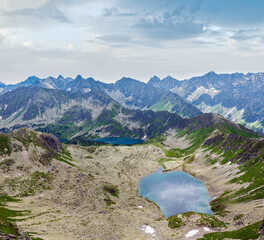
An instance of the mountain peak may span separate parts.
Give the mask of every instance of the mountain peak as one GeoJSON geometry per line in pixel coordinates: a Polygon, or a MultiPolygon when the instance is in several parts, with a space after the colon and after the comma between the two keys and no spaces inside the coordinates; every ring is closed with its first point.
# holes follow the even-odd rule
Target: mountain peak
{"type": "Polygon", "coordinates": [[[26,79],[26,81],[32,81],[39,80],[41,79],[34,75],[31,76],[26,79]]]}
{"type": "Polygon", "coordinates": [[[213,71],[211,71],[206,74],[204,75],[209,76],[213,76],[218,75],[213,71]]]}
{"type": "Polygon", "coordinates": [[[74,79],[77,80],[82,79],[84,78],[80,75],[76,75],[78,76],[74,79]]]}
{"type": "Polygon", "coordinates": [[[154,75],[155,76],[151,77],[149,81],[148,82],[148,83],[153,84],[162,82],[161,81],[161,80],[158,76],[154,75]]]}

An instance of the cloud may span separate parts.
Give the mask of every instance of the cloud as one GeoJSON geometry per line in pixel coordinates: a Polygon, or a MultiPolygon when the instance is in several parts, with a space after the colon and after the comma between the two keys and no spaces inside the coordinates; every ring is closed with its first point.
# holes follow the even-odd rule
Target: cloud
{"type": "Polygon", "coordinates": [[[124,43],[131,42],[132,40],[130,36],[126,35],[112,34],[108,34],[110,35],[104,35],[96,38],[104,42],[113,43],[124,43]]]}
{"type": "Polygon", "coordinates": [[[112,16],[125,17],[135,16],[136,14],[137,13],[127,12],[120,12],[120,10],[114,7],[110,7],[112,8],[104,8],[103,12],[103,16],[108,17],[112,16]]]}
{"type": "Polygon", "coordinates": [[[263,38],[263,33],[261,29],[249,29],[247,30],[239,30],[234,33],[231,38],[236,40],[239,41],[246,41],[256,39],[263,38]]]}
{"type": "Polygon", "coordinates": [[[2,11],[2,16],[9,17],[13,18],[17,16],[22,16],[27,18],[32,17],[38,19],[42,19],[42,21],[45,19],[50,19],[65,23],[69,23],[70,21],[66,15],[65,17],[65,14],[55,6],[51,4],[49,4],[49,2],[37,8],[26,8],[13,10],[7,11],[2,11]]]}
{"type": "Polygon", "coordinates": [[[153,38],[161,40],[166,40],[181,39],[194,37],[199,35],[205,32],[206,28],[205,24],[198,21],[191,17],[184,14],[179,14],[179,8],[177,11],[169,12],[165,12],[161,15],[155,15],[157,16],[149,15],[141,19],[134,27],[144,30],[143,34],[144,34],[150,38],[153,38]]]}
{"type": "Polygon", "coordinates": [[[5,36],[0,33],[0,46],[5,40],[5,36]]]}

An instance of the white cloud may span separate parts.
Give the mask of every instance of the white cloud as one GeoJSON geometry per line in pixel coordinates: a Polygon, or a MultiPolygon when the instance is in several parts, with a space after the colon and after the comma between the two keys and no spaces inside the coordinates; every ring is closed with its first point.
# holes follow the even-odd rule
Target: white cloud
{"type": "Polygon", "coordinates": [[[74,45],[70,43],[71,44],[67,44],[69,45],[65,48],[68,50],[69,50],[73,51],[76,50],[76,46],[75,48],[74,45]]]}

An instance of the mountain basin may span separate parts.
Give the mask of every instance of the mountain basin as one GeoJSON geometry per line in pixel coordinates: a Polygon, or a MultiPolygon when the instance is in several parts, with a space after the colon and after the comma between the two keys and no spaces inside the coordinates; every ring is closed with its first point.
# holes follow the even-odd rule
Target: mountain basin
{"type": "Polygon", "coordinates": [[[106,138],[94,139],[90,139],[88,140],[93,141],[101,143],[117,145],[132,145],[137,144],[144,143],[144,140],[140,139],[138,139],[127,137],[104,137],[106,138]]]}
{"type": "Polygon", "coordinates": [[[140,196],[144,197],[150,200],[155,202],[160,208],[163,214],[167,217],[173,216],[173,215],[192,211],[198,213],[214,214],[210,207],[209,202],[213,199],[209,194],[207,189],[203,182],[186,173],[182,171],[178,171],[162,172],[163,168],[161,166],[156,172],[148,175],[141,179],[139,183],[139,192],[140,196]]]}

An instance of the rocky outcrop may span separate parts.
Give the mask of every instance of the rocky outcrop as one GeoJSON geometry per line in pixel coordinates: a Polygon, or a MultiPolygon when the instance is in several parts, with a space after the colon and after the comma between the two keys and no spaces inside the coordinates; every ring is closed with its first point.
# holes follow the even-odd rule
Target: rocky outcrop
{"type": "Polygon", "coordinates": [[[234,162],[238,164],[242,164],[251,160],[259,156],[260,156],[258,160],[263,162],[264,158],[264,155],[263,157],[262,153],[264,150],[264,139],[262,138],[258,139],[254,138],[248,138],[234,134],[227,134],[221,133],[223,134],[218,134],[206,140],[203,145],[207,147],[215,147],[219,150],[224,152],[225,153],[229,151],[231,156],[229,160],[229,161],[234,162]]]}

